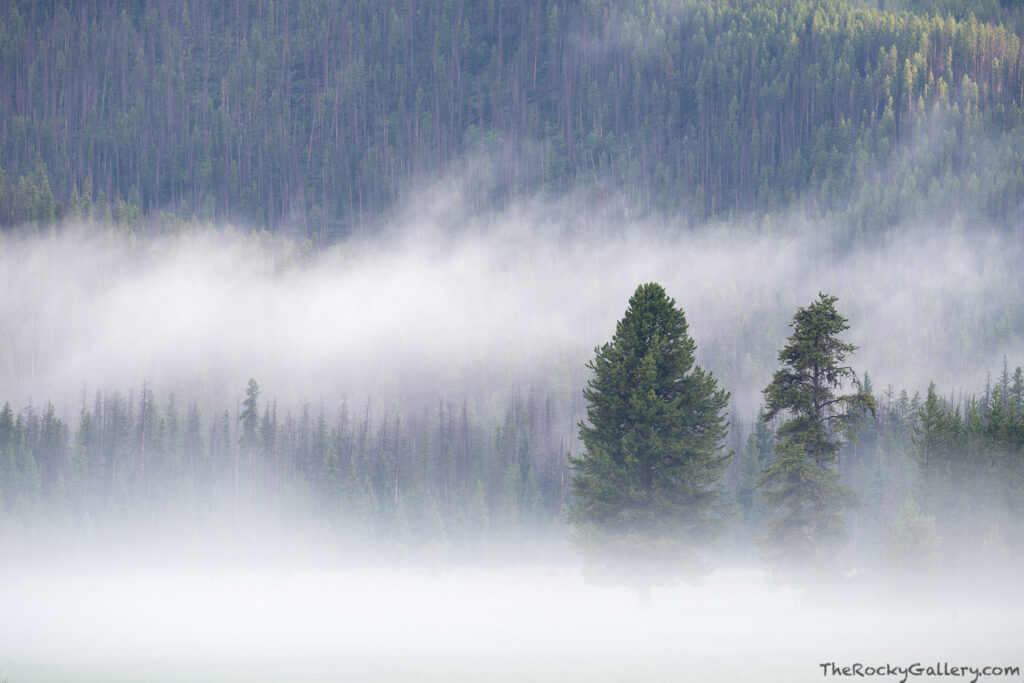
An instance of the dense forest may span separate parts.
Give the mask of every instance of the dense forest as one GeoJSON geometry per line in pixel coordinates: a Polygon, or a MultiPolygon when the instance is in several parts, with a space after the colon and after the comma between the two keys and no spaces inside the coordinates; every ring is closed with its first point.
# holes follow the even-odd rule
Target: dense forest
{"type": "Polygon", "coordinates": [[[613,198],[625,216],[664,213],[684,222],[796,206],[814,216],[833,218],[853,234],[872,234],[909,217],[958,213],[1002,222],[1015,216],[1024,190],[1024,56],[1020,38],[1024,17],[1019,2],[912,0],[878,2],[746,0],[736,3],[596,0],[308,2],[34,2],[7,0],[0,16],[0,226],[84,217],[153,229],[186,221],[263,227],[322,244],[354,232],[370,232],[428,181],[450,177],[461,184],[461,202],[480,214],[524,198],[576,196],[575,211],[593,211],[595,198],[613,198]]]}
{"type": "MultiPolygon", "coordinates": [[[[731,513],[715,559],[753,564],[771,517],[761,477],[777,458],[780,421],[752,415],[774,359],[795,291],[785,280],[840,282],[839,299],[851,301],[861,349],[886,370],[912,357],[918,375],[947,378],[956,359],[1016,357],[1024,331],[1019,264],[1024,169],[1024,5],[1008,0],[634,0],[434,0],[224,1],[106,0],[91,3],[6,0],[0,6],[0,313],[0,508],[0,545],[25,561],[50,558],[54,543],[81,557],[111,557],[148,547],[159,557],[172,555],[459,560],[563,557],[585,381],[579,346],[522,323],[532,310],[512,305],[470,345],[426,344],[418,337],[466,334],[501,289],[521,289],[533,298],[576,298],[580,315],[561,321],[576,343],[603,317],[585,306],[613,289],[598,286],[636,237],[670,260],[699,306],[701,361],[732,393],[718,496],[731,513]],[[356,273],[347,288],[322,285],[378,251],[389,252],[423,199],[451,198],[428,218],[453,234],[499,235],[496,225],[529,215],[529,224],[438,291],[451,296],[433,327],[409,314],[430,296],[393,306],[422,326],[394,324],[374,336],[371,305],[337,312],[339,292],[384,308],[400,298],[380,274],[418,262],[415,250],[356,273]],[[289,350],[309,357],[300,370],[277,345],[209,344],[219,324],[260,332],[282,345],[304,331],[326,347],[364,335],[339,361],[315,344],[289,350]],[[324,374],[374,355],[366,388],[324,374]],[[175,307],[167,291],[144,286],[151,274],[177,287],[192,278],[194,301],[175,307]],[[154,341],[188,312],[206,334],[154,341]],[[196,238],[209,228],[239,247],[240,258],[196,238]],[[164,370],[117,384],[111,367],[164,370]],[[509,328],[541,344],[486,344],[509,328]],[[298,380],[276,397],[261,390],[289,372],[298,380]],[[248,386],[222,381],[255,357],[248,386]],[[76,258],[95,259],[97,274],[70,267],[76,258]],[[61,346],[94,341],[107,356],[61,346]],[[319,362],[322,387],[301,384],[319,362]],[[908,294],[902,268],[924,283],[908,294]],[[114,315],[144,323],[117,327],[114,315]]],[[[854,376],[868,406],[835,442],[834,470],[852,493],[844,566],[908,572],[982,565],[1005,572],[1024,546],[1024,379],[1006,362],[999,378],[971,377],[969,386],[876,388],[861,369],[854,376]]],[[[469,262],[440,229],[422,240],[469,262]]],[[[402,286],[430,291],[426,266],[402,286]]]]}
{"type": "MultiPolygon", "coordinates": [[[[164,562],[177,556],[236,562],[241,558],[358,562],[380,557],[401,561],[549,561],[566,557],[564,510],[570,500],[568,459],[577,443],[549,396],[530,390],[509,395],[502,420],[486,420],[469,401],[439,401],[415,414],[375,413],[371,405],[305,406],[293,412],[262,396],[257,381],[251,380],[234,408],[205,414],[194,403],[181,406],[173,394],[158,399],[147,385],[129,395],[98,393],[83,400],[76,420],[63,421],[51,404],[14,411],[7,403],[0,412],[0,506],[5,546],[16,550],[10,561],[37,561],[52,553],[48,533],[57,528],[77,531],[58,559],[117,558],[120,552],[164,562]]],[[[1024,374],[1006,368],[978,394],[939,395],[933,384],[924,396],[893,390],[876,391],[867,375],[861,384],[877,403],[876,412],[865,411],[838,457],[838,472],[860,498],[842,561],[860,570],[920,576],[922,571],[983,571],[985,576],[1009,572],[1020,553],[1024,505],[1024,374]]],[[[775,423],[733,416],[727,444],[730,460],[718,492],[730,510],[728,530],[714,552],[721,562],[760,562],[758,542],[772,513],[765,504],[758,478],[774,459],[775,423]]]]}
{"type": "Polygon", "coordinates": [[[175,529],[186,536],[163,538],[167,544],[201,554],[218,541],[235,550],[260,552],[245,541],[251,534],[260,545],[282,543],[281,534],[304,529],[312,535],[297,542],[300,555],[318,548],[325,556],[358,559],[368,551],[397,558],[426,553],[439,559],[524,550],[537,545],[551,553],[558,516],[567,499],[566,430],[556,428],[553,404],[532,394],[511,396],[504,423],[488,424],[475,415],[465,400],[455,404],[442,400],[420,414],[374,413],[371,404],[328,409],[304,405],[297,413],[279,411],[274,400],[263,400],[257,381],[251,380],[239,410],[204,416],[194,404],[179,407],[172,395],[160,403],[146,386],[135,396],[98,394],[83,405],[75,424],[64,424],[51,405],[13,413],[8,405],[0,413],[0,488],[6,520],[23,520],[29,530],[42,518],[44,525],[69,522],[81,529],[85,555],[111,543],[145,544],[153,530],[175,529]]]}

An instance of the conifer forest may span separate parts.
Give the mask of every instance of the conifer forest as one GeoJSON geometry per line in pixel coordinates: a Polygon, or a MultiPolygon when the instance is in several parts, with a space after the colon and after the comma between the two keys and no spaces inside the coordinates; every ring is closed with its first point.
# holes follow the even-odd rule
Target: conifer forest
{"type": "Polygon", "coordinates": [[[51,680],[812,680],[869,659],[878,680],[1019,679],[1024,510],[1024,5],[1014,0],[96,0],[0,0],[0,614],[0,683],[51,680]],[[205,588],[182,588],[168,576],[207,576],[205,588]]]}

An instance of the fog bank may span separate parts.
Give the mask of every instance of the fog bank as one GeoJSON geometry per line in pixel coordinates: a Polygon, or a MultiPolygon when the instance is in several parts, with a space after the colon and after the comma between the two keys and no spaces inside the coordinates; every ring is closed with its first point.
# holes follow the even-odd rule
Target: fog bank
{"type": "Polygon", "coordinates": [[[596,680],[820,680],[823,662],[907,665],[940,661],[963,666],[1012,665],[1024,630],[1011,605],[976,607],[952,597],[912,609],[866,602],[838,607],[823,597],[772,584],[762,573],[750,570],[718,570],[702,584],[656,588],[650,612],[639,611],[631,590],[585,586],[575,568],[525,568],[498,570],[301,572],[293,574],[186,574],[8,577],[0,586],[7,619],[0,623],[0,666],[11,681],[106,679],[217,680],[596,680]]]}
{"type": "Polygon", "coordinates": [[[682,233],[660,225],[570,236],[545,221],[545,214],[504,216],[488,228],[451,235],[426,214],[425,220],[374,241],[351,240],[319,253],[225,230],[160,237],[143,242],[95,229],[70,227],[56,234],[4,238],[0,245],[0,385],[15,408],[52,400],[63,413],[74,412],[84,397],[97,390],[131,392],[145,381],[159,393],[176,392],[181,400],[208,400],[219,408],[239,398],[250,376],[259,380],[265,396],[281,401],[410,400],[447,394],[486,397],[528,384],[541,384],[560,401],[571,401],[587,378],[584,364],[595,346],[609,339],[632,291],[640,281],[660,281],[686,313],[702,364],[714,371],[744,413],[755,411],[794,312],[823,291],[839,296],[838,309],[850,319],[849,339],[859,346],[852,366],[870,373],[878,391],[888,384],[914,392],[933,380],[942,388],[973,391],[1008,358],[1012,366],[1023,358],[1024,318],[1020,243],[997,233],[907,229],[870,248],[837,246],[826,225],[712,226],[682,233]]]}

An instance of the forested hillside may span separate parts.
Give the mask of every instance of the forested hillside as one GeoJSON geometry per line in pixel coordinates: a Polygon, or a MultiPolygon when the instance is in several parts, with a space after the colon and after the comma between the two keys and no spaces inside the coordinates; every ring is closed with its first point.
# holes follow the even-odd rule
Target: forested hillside
{"type": "MultiPolygon", "coordinates": [[[[1019,360],[1024,329],[1020,267],[1024,170],[1024,5],[1006,0],[511,0],[141,1],[0,0],[0,483],[0,545],[24,560],[55,558],[53,547],[98,556],[133,553],[158,537],[157,553],[284,553],[296,556],[458,559],[549,557],[564,553],[585,400],[586,351],[612,329],[610,312],[638,281],[664,280],[692,322],[700,366],[714,372],[724,391],[706,480],[732,516],[716,552],[730,562],[755,562],[782,506],[798,519],[802,503],[781,503],[805,455],[784,418],[755,420],[793,309],[825,290],[846,305],[856,363],[837,375],[856,387],[858,414],[817,422],[831,496],[845,498],[831,525],[851,538],[811,549],[854,569],[960,569],[979,557],[997,569],[1020,559],[1024,505],[1024,401],[1019,360]],[[1002,376],[981,384],[1001,360],[1002,376]]],[[[762,415],[797,410],[798,401],[764,406],[762,415]]]]}
{"type": "Polygon", "coordinates": [[[573,189],[588,197],[613,197],[632,215],[662,213],[692,221],[795,206],[813,215],[834,217],[856,233],[872,233],[910,216],[957,211],[1002,222],[1015,216],[1024,188],[1024,88],[1021,8],[1015,3],[938,1],[867,3],[749,0],[736,3],[596,0],[305,2],[35,2],[7,0],[0,19],[0,226],[81,216],[133,226],[183,221],[226,222],[281,231],[322,244],[354,231],[370,231],[429,179],[469,177],[461,201],[481,213],[527,197],[561,197],[573,189]]]}

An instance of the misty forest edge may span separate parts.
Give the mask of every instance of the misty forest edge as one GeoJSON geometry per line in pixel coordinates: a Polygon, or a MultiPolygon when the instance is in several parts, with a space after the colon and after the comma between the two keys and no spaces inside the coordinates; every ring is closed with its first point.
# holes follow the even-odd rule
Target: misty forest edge
{"type": "Polygon", "coordinates": [[[639,286],[613,337],[588,365],[587,420],[578,423],[582,449],[553,424],[553,402],[533,388],[513,393],[503,422],[483,420],[465,397],[459,404],[438,400],[435,413],[372,415],[371,403],[355,409],[344,401],[330,417],[323,405],[279,412],[275,400],[262,400],[258,381],[250,380],[235,412],[224,410],[203,418],[196,403],[180,407],[173,393],[160,402],[145,383],[137,396],[100,392],[82,403],[73,433],[51,403],[14,412],[7,402],[0,411],[0,525],[11,563],[44,561],[53,551],[47,534],[74,529],[74,540],[56,556],[114,559],[140,551],[155,562],[187,557],[230,562],[277,557],[284,546],[294,561],[364,562],[567,561],[566,536],[596,580],[651,584],[701,576],[715,562],[764,563],[790,576],[872,568],[904,580],[954,570],[1005,579],[1019,547],[1024,496],[1024,374],[1008,369],[979,396],[943,399],[932,384],[924,397],[888,389],[876,396],[869,377],[842,363],[856,349],[837,336],[849,327],[827,294],[797,312],[760,414],[747,428],[728,409],[728,393],[695,363],[684,314],[656,282],[639,286]]]}
{"type": "MultiPolygon", "coordinates": [[[[6,3],[0,28],[0,249],[25,234],[52,233],[83,223],[139,239],[230,225],[316,250],[342,244],[353,235],[377,237],[435,193],[460,197],[436,218],[454,229],[494,221],[536,201],[562,211],[550,224],[574,234],[611,223],[623,229],[648,220],[685,229],[716,221],[747,221],[768,235],[793,218],[828,228],[833,250],[870,248],[917,224],[933,231],[1020,233],[1024,172],[1024,7],[1015,2],[948,0],[691,2],[684,12],[665,2],[378,3],[31,3],[6,3]]],[[[565,557],[566,522],[575,523],[574,543],[586,554],[571,463],[585,457],[557,393],[532,378],[509,390],[504,410],[439,390],[433,405],[279,404],[252,380],[234,407],[202,404],[209,397],[157,394],[146,382],[128,395],[92,387],[71,421],[49,402],[0,410],[0,534],[13,562],[43,560],[60,528],[77,531],[65,551],[90,556],[128,554],[145,539],[154,554],[256,555],[289,546],[298,557],[425,559],[565,557]]],[[[698,518],[717,521],[715,560],[809,566],[830,559],[847,568],[885,568],[900,576],[981,566],[990,574],[1006,573],[1024,546],[1024,381],[1005,359],[1001,373],[973,394],[874,388],[867,373],[843,376],[854,390],[845,425],[817,442],[797,402],[778,410],[769,384],[762,416],[728,413],[728,428],[715,443],[721,467],[698,518]]],[[[1009,289],[998,321],[967,310],[959,337],[991,349],[992,338],[1020,339],[1019,288],[1009,289]]]]}

